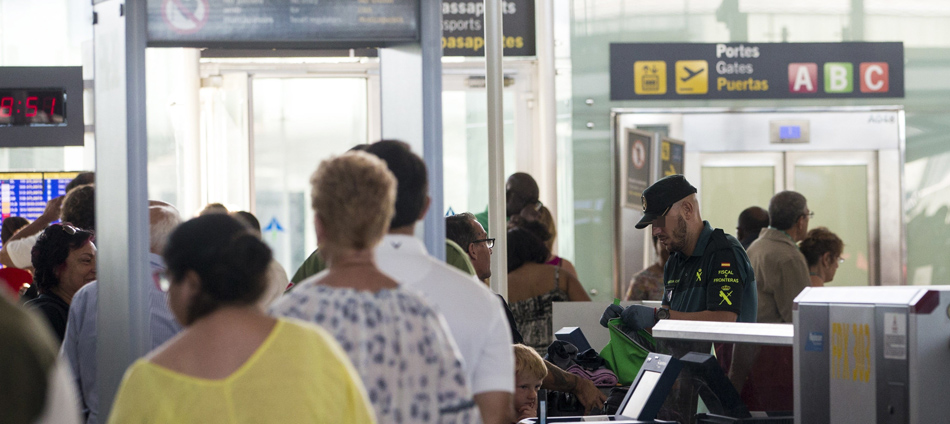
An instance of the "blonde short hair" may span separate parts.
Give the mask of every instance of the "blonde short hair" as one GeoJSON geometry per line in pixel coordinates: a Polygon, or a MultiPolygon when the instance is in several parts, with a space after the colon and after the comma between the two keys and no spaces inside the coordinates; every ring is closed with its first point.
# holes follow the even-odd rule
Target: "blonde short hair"
{"type": "Polygon", "coordinates": [[[534,349],[522,344],[513,344],[515,360],[515,373],[526,373],[530,376],[542,380],[548,373],[547,368],[542,358],[534,349]]]}
{"type": "Polygon", "coordinates": [[[363,152],[356,151],[322,161],[311,178],[311,194],[312,206],[318,219],[323,223],[324,237],[319,246],[324,255],[347,249],[362,250],[374,247],[382,238],[388,230],[393,215],[396,192],[396,180],[383,161],[375,156],[363,152]]]}

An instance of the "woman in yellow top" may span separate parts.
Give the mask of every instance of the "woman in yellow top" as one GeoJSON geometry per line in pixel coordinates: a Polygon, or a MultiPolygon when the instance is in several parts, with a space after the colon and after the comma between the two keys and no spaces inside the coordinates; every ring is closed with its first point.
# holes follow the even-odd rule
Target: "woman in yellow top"
{"type": "Polygon", "coordinates": [[[217,214],[195,218],[181,225],[171,236],[164,254],[170,279],[169,308],[186,329],[145,357],[135,362],[126,373],[108,423],[288,423],[292,422],[351,423],[375,423],[375,417],[360,378],[340,347],[324,330],[304,322],[268,317],[255,304],[265,289],[265,274],[272,255],[268,247],[231,216],[217,214]]]}

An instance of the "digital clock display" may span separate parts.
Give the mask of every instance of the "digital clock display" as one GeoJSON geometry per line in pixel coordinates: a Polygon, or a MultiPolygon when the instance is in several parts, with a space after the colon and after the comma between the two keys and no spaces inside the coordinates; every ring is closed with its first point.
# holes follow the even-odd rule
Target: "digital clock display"
{"type": "Polygon", "coordinates": [[[0,88],[0,127],[16,126],[21,127],[33,127],[66,126],[66,93],[64,88],[0,88]]]}

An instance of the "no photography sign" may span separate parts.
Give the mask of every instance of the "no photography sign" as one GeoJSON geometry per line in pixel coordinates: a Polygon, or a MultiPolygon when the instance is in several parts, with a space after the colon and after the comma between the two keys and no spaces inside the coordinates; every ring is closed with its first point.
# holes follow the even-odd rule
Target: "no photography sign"
{"type": "Polygon", "coordinates": [[[200,30],[208,20],[210,7],[207,0],[164,0],[162,7],[162,16],[164,21],[172,31],[181,34],[191,34],[200,30]]]}

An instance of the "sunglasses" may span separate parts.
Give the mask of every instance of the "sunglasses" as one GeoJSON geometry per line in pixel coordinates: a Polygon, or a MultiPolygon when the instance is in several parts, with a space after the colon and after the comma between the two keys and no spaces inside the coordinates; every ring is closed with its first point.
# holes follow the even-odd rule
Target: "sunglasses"
{"type": "Polygon", "coordinates": [[[53,225],[59,227],[63,230],[63,232],[69,235],[74,235],[81,230],[69,224],[61,223],[57,224],[53,225]]]}

